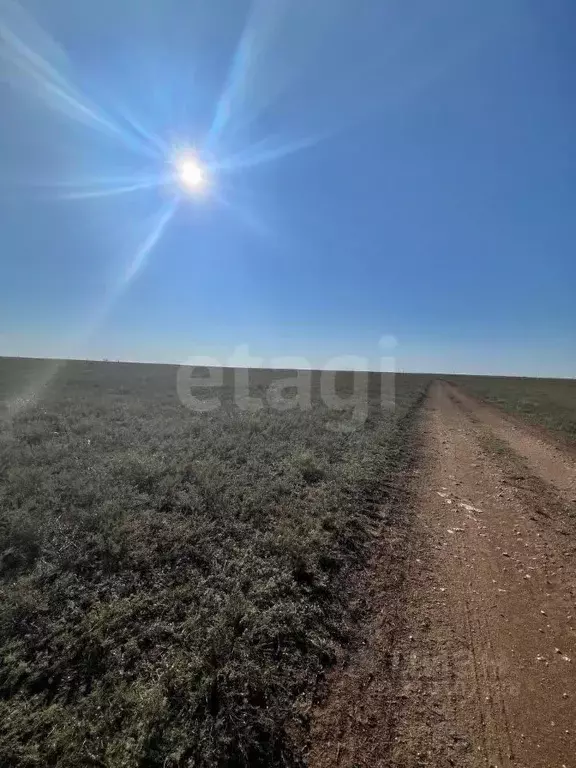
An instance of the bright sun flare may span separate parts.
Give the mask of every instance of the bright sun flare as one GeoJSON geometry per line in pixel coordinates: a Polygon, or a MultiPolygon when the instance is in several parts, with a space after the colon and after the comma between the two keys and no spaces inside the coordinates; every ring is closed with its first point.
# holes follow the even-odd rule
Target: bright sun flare
{"type": "Polygon", "coordinates": [[[205,172],[201,164],[193,157],[188,156],[177,158],[176,165],[176,170],[179,182],[188,192],[199,192],[206,184],[206,177],[205,172]]]}

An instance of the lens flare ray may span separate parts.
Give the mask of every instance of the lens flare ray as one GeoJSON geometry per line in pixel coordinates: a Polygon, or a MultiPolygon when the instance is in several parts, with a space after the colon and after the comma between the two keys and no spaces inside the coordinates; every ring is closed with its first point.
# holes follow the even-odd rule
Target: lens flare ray
{"type": "Polygon", "coordinates": [[[226,159],[217,164],[218,170],[233,171],[243,170],[278,160],[301,151],[315,146],[330,134],[318,134],[313,136],[294,141],[286,144],[280,144],[277,146],[270,146],[271,142],[270,139],[266,139],[256,145],[226,159]]]}
{"type": "Polygon", "coordinates": [[[131,135],[114,122],[103,110],[92,104],[78,91],[61,71],[46,58],[51,53],[66,62],[66,58],[55,43],[24,11],[19,5],[11,0],[0,0],[0,60],[3,64],[0,78],[20,93],[28,92],[51,110],[92,128],[121,139],[124,144],[135,152],[157,159],[158,151],[135,135],[131,135]],[[13,16],[12,27],[8,23],[8,16],[13,16]],[[37,41],[37,51],[32,44],[33,40],[37,41]],[[41,47],[46,52],[46,56],[42,56],[41,47]]]}
{"type": "Polygon", "coordinates": [[[138,184],[147,185],[160,184],[164,182],[163,176],[155,175],[144,176],[130,175],[125,176],[109,177],[90,176],[64,179],[36,179],[20,180],[21,184],[28,186],[47,189],[89,190],[110,187],[125,186],[138,184]]]}
{"type": "Polygon", "coordinates": [[[146,128],[128,109],[125,105],[116,106],[116,110],[120,116],[147,144],[156,149],[160,156],[165,157],[169,153],[170,149],[169,145],[153,132],[146,128]]]}
{"type": "Polygon", "coordinates": [[[58,198],[64,200],[80,200],[93,198],[106,197],[125,194],[146,189],[157,187],[166,182],[159,179],[156,179],[119,187],[110,186],[110,188],[81,190],[58,194],[58,198]]]}
{"type": "Polygon", "coordinates": [[[121,282],[120,288],[124,288],[137,274],[160,239],[165,231],[168,224],[176,212],[178,205],[178,198],[173,198],[164,205],[159,214],[150,232],[136,251],[129,265],[121,282]]]}

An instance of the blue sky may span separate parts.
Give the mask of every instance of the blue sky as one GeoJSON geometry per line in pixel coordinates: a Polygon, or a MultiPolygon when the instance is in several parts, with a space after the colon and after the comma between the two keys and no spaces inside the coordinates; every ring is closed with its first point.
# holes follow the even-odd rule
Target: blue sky
{"type": "Polygon", "coordinates": [[[319,367],[335,356],[357,355],[376,369],[381,355],[395,355],[399,369],[574,376],[576,372],[576,324],[574,234],[576,199],[576,50],[573,44],[576,10],[572,0],[487,0],[479,4],[451,0],[317,0],[312,4],[293,0],[104,0],[87,4],[70,0],[0,1],[0,236],[0,354],[80,357],[180,362],[200,353],[227,362],[240,345],[267,366],[282,356],[299,356],[319,367]],[[194,144],[209,169],[210,189],[198,199],[181,195],[175,185],[120,191],[165,174],[172,147],[194,144]],[[395,336],[396,346],[379,346],[380,338],[395,336]]]}

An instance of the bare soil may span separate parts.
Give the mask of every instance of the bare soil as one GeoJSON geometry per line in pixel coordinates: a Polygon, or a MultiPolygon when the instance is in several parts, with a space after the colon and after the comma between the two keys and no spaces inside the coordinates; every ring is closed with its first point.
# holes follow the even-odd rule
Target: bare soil
{"type": "Polygon", "coordinates": [[[309,764],[314,768],[349,766],[412,768],[419,766],[518,766],[528,768],[576,768],[576,462],[572,453],[443,382],[435,382],[423,412],[421,426],[422,458],[409,477],[411,491],[392,538],[388,529],[371,564],[366,590],[371,607],[362,629],[363,642],[338,665],[327,682],[327,695],[313,715],[309,764]]]}

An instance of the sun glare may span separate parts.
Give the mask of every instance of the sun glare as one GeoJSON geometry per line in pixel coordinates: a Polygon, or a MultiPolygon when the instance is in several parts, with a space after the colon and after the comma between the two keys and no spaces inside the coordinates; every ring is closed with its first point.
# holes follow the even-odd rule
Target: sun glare
{"type": "Polygon", "coordinates": [[[186,155],[178,158],[175,164],[177,177],[180,184],[186,191],[195,193],[201,191],[206,185],[206,177],[205,170],[196,158],[190,155],[186,155]]]}

